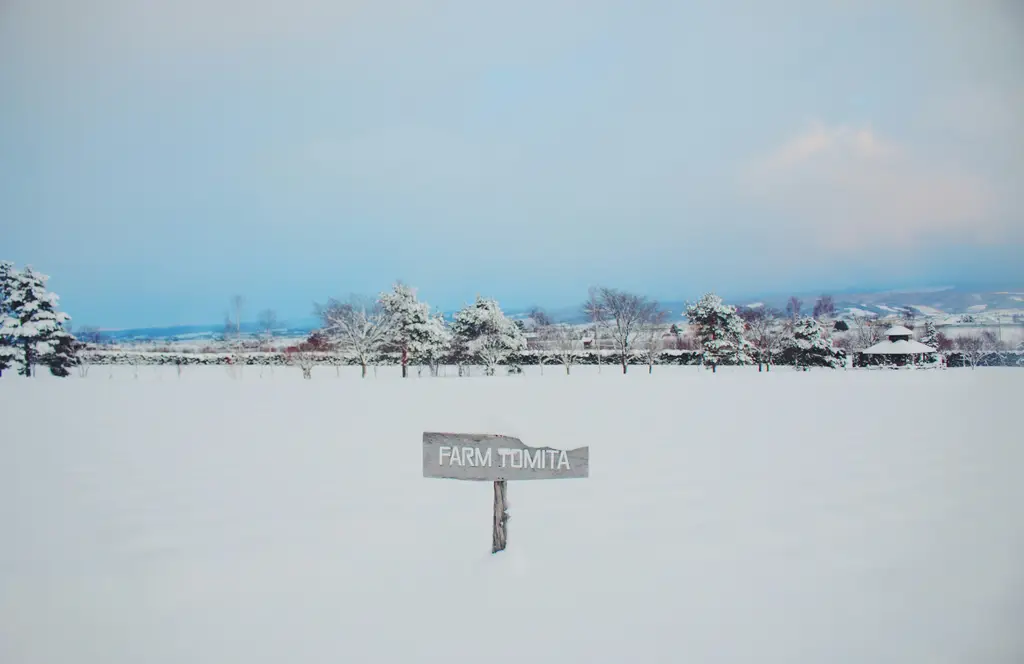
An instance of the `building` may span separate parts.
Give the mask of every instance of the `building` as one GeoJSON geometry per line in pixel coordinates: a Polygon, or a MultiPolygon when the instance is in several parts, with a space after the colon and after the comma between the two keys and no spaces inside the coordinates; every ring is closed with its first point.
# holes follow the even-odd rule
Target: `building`
{"type": "Polygon", "coordinates": [[[912,331],[904,326],[896,325],[885,332],[886,339],[856,354],[854,360],[854,365],[859,367],[874,366],[912,366],[937,364],[938,358],[938,353],[936,349],[914,340],[912,331]]]}

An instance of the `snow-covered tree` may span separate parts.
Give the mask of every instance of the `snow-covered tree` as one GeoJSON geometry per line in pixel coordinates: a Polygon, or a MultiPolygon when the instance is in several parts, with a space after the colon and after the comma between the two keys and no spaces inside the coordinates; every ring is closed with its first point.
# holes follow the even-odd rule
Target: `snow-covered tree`
{"type": "Polygon", "coordinates": [[[46,283],[49,277],[36,271],[28,266],[22,271],[10,273],[6,278],[6,311],[0,325],[0,337],[5,338],[5,344],[14,350],[14,359],[20,364],[19,373],[24,376],[34,376],[34,367],[39,364],[47,365],[55,376],[67,376],[74,357],[74,339],[63,327],[63,323],[71,318],[67,314],[57,310],[58,296],[46,290],[46,283]]]}
{"type": "Polygon", "coordinates": [[[831,340],[825,332],[819,321],[811,317],[799,318],[794,324],[792,334],[788,342],[787,352],[792,353],[795,363],[797,367],[812,367],[816,366],[833,368],[837,368],[841,366],[840,354],[833,348],[831,340]]]}
{"type": "Polygon", "coordinates": [[[354,296],[345,303],[331,298],[326,305],[316,309],[321,318],[324,332],[334,340],[341,349],[360,363],[363,379],[367,376],[368,365],[375,360],[388,342],[392,340],[394,332],[394,317],[380,302],[354,296]]]}
{"type": "Polygon", "coordinates": [[[442,362],[445,358],[452,344],[452,334],[441,313],[433,314],[425,330],[426,334],[426,340],[414,355],[414,359],[425,364],[429,367],[432,376],[437,376],[442,362]]]}
{"type": "Polygon", "coordinates": [[[702,349],[702,360],[705,365],[711,365],[713,373],[718,365],[743,365],[753,363],[750,353],[752,346],[743,336],[744,324],[735,307],[724,304],[721,298],[709,292],[693,305],[688,306],[685,315],[693,329],[702,349]]]}
{"type": "Polygon", "coordinates": [[[527,349],[527,341],[520,328],[506,317],[495,300],[478,296],[473,304],[466,307],[455,314],[452,326],[452,330],[457,345],[468,353],[477,356],[484,365],[487,375],[493,375],[497,366],[511,354],[527,349]]]}
{"type": "Polygon", "coordinates": [[[985,342],[980,336],[970,335],[965,335],[955,338],[955,347],[961,353],[964,363],[969,365],[973,369],[977,367],[985,351],[985,342]]]}
{"type": "Polygon", "coordinates": [[[401,354],[402,377],[408,377],[408,361],[427,361],[444,347],[446,336],[443,321],[440,317],[431,314],[429,305],[418,301],[415,289],[398,281],[391,291],[380,294],[380,302],[384,310],[391,319],[390,345],[394,346],[401,354]]]}
{"type": "Polygon", "coordinates": [[[2,334],[2,327],[10,311],[9,304],[14,282],[14,278],[17,273],[13,263],[6,261],[0,261],[0,376],[3,371],[11,366],[15,358],[16,351],[13,345],[13,340],[8,336],[2,334]]]}
{"type": "Polygon", "coordinates": [[[938,333],[935,325],[933,321],[927,320],[924,326],[924,332],[921,338],[921,343],[937,349],[939,345],[938,333]]]}
{"type": "Polygon", "coordinates": [[[854,333],[853,335],[855,347],[859,350],[863,350],[877,343],[882,340],[885,328],[885,324],[874,314],[860,316],[855,319],[854,333]]]}
{"type": "Polygon", "coordinates": [[[71,333],[61,331],[53,337],[50,343],[51,352],[43,357],[43,363],[49,367],[52,375],[60,377],[66,377],[70,375],[71,367],[78,366],[80,362],[76,352],[81,345],[71,333]]]}

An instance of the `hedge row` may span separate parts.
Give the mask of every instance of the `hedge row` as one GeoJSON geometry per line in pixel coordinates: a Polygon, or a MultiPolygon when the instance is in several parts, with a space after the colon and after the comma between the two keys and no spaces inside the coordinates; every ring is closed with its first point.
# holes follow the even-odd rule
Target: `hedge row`
{"type": "MultiPolygon", "coordinates": [[[[286,353],[255,352],[238,354],[228,353],[217,353],[83,350],[78,353],[79,363],[94,365],[196,365],[225,366],[233,364],[248,366],[286,366],[289,362],[286,353]]],[[[535,366],[543,363],[550,366],[562,365],[562,358],[551,352],[529,350],[509,356],[502,364],[508,366],[535,366]]],[[[701,364],[700,351],[678,350],[663,350],[654,357],[654,364],[661,365],[692,366],[701,364]]],[[[328,366],[359,366],[357,358],[337,353],[309,353],[310,358],[314,364],[328,366]]],[[[573,354],[571,365],[597,365],[600,357],[596,351],[585,351],[573,354]]],[[[479,365],[477,358],[460,357],[452,355],[441,359],[440,364],[452,366],[460,364],[479,365]]],[[[383,354],[370,364],[381,366],[395,366],[400,364],[400,356],[396,354],[383,354]]],[[[635,351],[627,356],[627,364],[634,366],[648,365],[649,361],[647,354],[635,351]]],[[[600,362],[607,365],[620,365],[622,356],[613,351],[601,351],[600,362]]],[[[781,357],[775,364],[791,364],[793,360],[781,357]]]]}
{"type": "MultiPolygon", "coordinates": [[[[1017,350],[1013,351],[985,351],[981,353],[976,363],[977,366],[996,367],[1024,367],[1024,351],[1017,350]]],[[[965,354],[958,351],[944,353],[948,367],[967,367],[971,366],[969,359],[965,354]]]]}
{"type": "MultiPolygon", "coordinates": [[[[250,366],[288,366],[288,357],[283,353],[207,353],[107,351],[88,350],[77,352],[79,363],[95,365],[201,365],[224,366],[235,364],[250,366]]],[[[701,363],[700,351],[676,350],[664,350],[655,355],[655,365],[693,366],[701,363]]],[[[530,350],[509,357],[503,364],[509,366],[536,366],[543,360],[545,365],[562,365],[560,359],[554,353],[530,350]]],[[[992,351],[981,354],[976,366],[1024,366],[1024,351],[992,351]]],[[[359,361],[352,357],[335,353],[314,353],[310,355],[314,364],[326,366],[359,366],[359,361]]],[[[574,354],[572,365],[597,365],[598,353],[594,350],[574,354]]],[[[948,367],[969,367],[970,363],[962,352],[944,353],[948,367]]],[[[384,354],[370,364],[381,366],[395,366],[400,364],[400,356],[396,354],[384,354]]],[[[479,364],[474,358],[443,357],[440,365],[479,364]]],[[[646,353],[635,352],[627,355],[627,365],[648,365],[646,353]]],[[[620,365],[620,355],[612,351],[601,351],[601,362],[610,365],[620,365]]],[[[772,363],[783,367],[794,364],[793,356],[784,354],[772,363]]],[[[845,360],[845,353],[838,351],[839,359],[845,360]]]]}
{"type": "MultiPolygon", "coordinates": [[[[80,363],[95,365],[201,365],[224,366],[235,364],[250,366],[285,366],[290,362],[286,353],[257,352],[236,354],[228,352],[222,353],[82,350],[77,355],[80,363]]],[[[538,365],[542,362],[547,365],[561,365],[561,359],[553,353],[538,351],[525,351],[508,357],[502,364],[510,366],[538,365]]],[[[694,365],[700,363],[700,353],[696,351],[664,350],[656,356],[655,363],[669,365],[694,365]]],[[[314,364],[332,366],[358,366],[360,362],[356,358],[339,353],[315,352],[307,354],[314,364]]],[[[598,352],[581,352],[573,355],[573,365],[598,365],[598,352]]],[[[399,354],[384,354],[377,357],[371,364],[382,366],[400,365],[399,354]]],[[[450,356],[441,358],[442,365],[479,364],[478,359],[450,356]]],[[[604,350],[600,361],[605,364],[620,364],[620,354],[604,350]]],[[[627,363],[631,365],[645,365],[649,362],[645,354],[633,353],[628,356],[627,363]]]]}

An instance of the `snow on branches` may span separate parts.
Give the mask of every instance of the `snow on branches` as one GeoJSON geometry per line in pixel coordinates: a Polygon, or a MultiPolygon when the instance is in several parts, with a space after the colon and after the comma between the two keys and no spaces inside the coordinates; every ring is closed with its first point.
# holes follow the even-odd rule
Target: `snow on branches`
{"type": "Polygon", "coordinates": [[[382,293],[379,300],[383,310],[389,318],[389,343],[401,353],[402,376],[408,377],[408,360],[427,363],[435,374],[439,358],[444,354],[449,338],[442,315],[431,315],[429,304],[417,301],[416,290],[398,281],[391,291],[382,293]]]}
{"type": "Polygon", "coordinates": [[[11,263],[5,261],[0,264],[0,353],[0,370],[13,359],[20,365],[19,373],[24,376],[34,376],[34,367],[39,364],[47,365],[53,375],[63,377],[69,375],[69,367],[74,365],[75,338],[63,328],[63,323],[71,318],[67,314],[57,310],[58,296],[46,290],[47,275],[37,272],[29,266],[18,272],[11,263]]]}
{"type": "Polygon", "coordinates": [[[808,317],[798,319],[793,326],[792,335],[788,342],[787,352],[793,353],[794,364],[798,367],[822,367],[837,368],[842,366],[841,354],[833,348],[831,339],[826,335],[824,329],[817,319],[808,317]]]}
{"type": "Polygon", "coordinates": [[[331,298],[326,305],[318,308],[325,333],[336,340],[341,349],[359,362],[362,372],[362,378],[366,377],[369,363],[374,361],[393,337],[395,325],[395,316],[378,301],[353,296],[346,303],[331,298]]]}
{"type": "Polygon", "coordinates": [[[484,365],[487,375],[493,375],[497,366],[513,353],[527,349],[527,341],[520,328],[506,317],[495,300],[478,296],[475,302],[456,313],[453,320],[452,331],[457,345],[466,353],[477,356],[484,365]]]}
{"type": "Polygon", "coordinates": [[[719,365],[744,365],[753,363],[750,353],[752,346],[743,336],[744,324],[735,307],[724,304],[720,297],[712,293],[707,293],[698,302],[687,307],[685,315],[694,330],[703,352],[703,363],[711,366],[713,371],[719,365]]]}

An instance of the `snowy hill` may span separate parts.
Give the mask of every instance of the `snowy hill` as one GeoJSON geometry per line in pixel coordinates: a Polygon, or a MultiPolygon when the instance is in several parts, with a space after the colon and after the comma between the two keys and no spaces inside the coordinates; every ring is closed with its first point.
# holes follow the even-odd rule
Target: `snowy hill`
{"type": "MultiPolygon", "coordinates": [[[[904,307],[911,306],[920,317],[936,317],[945,322],[945,317],[971,313],[977,316],[992,318],[998,312],[1006,319],[1015,314],[1024,315],[1024,289],[983,292],[951,287],[938,289],[833,294],[838,314],[845,317],[856,317],[866,315],[888,316],[898,314],[904,307]]],[[[218,324],[143,328],[103,331],[107,339],[120,342],[154,340],[208,340],[220,337],[223,331],[223,322],[218,324]]],[[[726,299],[729,304],[748,306],[767,306],[784,310],[791,294],[774,294],[726,299]]],[[[319,318],[308,317],[286,322],[277,332],[278,336],[296,337],[303,336],[319,326],[319,318]]],[[[545,308],[549,315],[559,322],[586,323],[586,318],[578,305],[545,308]]],[[[681,300],[661,301],[661,306],[670,312],[670,320],[679,320],[688,303],[681,300]]],[[[815,300],[821,293],[797,293],[802,300],[804,313],[810,313],[815,300]]],[[[512,319],[525,319],[527,310],[511,308],[504,312],[512,319]]],[[[243,332],[253,333],[257,329],[254,322],[242,323],[243,332]]],[[[444,312],[449,321],[454,312],[444,312]]]]}
{"type": "MultiPolygon", "coordinates": [[[[101,334],[108,340],[119,342],[158,340],[196,341],[217,339],[223,335],[224,323],[204,325],[185,325],[120,329],[104,329],[101,334]]],[[[319,325],[319,319],[311,317],[282,322],[275,332],[276,336],[304,336],[319,325]]],[[[240,326],[243,334],[253,334],[259,331],[255,322],[244,322],[240,326]]]]}
{"type": "Polygon", "coordinates": [[[5,422],[4,463],[0,464],[0,661],[177,664],[391,662],[403,663],[728,662],[862,664],[866,662],[1021,662],[1020,603],[1024,447],[1011,435],[1024,372],[989,370],[893,372],[671,371],[488,378],[400,380],[394,367],[378,381],[319,372],[306,382],[296,370],[232,381],[222,369],[146,369],[137,381],[129,373],[65,379],[0,377],[0,415],[5,422]],[[591,447],[590,479],[510,483],[509,550],[490,555],[491,484],[421,478],[420,436],[424,430],[506,433],[534,446],[591,447]]]}

